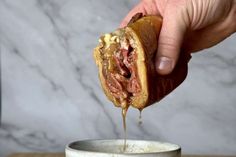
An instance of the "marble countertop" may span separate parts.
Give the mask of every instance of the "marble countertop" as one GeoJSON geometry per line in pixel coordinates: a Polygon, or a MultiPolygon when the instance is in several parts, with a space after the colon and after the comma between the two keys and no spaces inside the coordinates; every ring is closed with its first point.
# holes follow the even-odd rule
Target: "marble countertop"
{"type": "MultiPolygon", "coordinates": [[[[106,98],[100,86],[97,74],[97,69],[92,57],[92,52],[97,43],[98,38],[102,33],[112,31],[118,27],[119,23],[132,6],[136,4],[137,0],[49,0],[0,0],[0,37],[2,92],[2,123],[0,129],[0,157],[16,152],[62,152],[67,143],[78,140],[87,139],[123,138],[122,122],[120,109],[116,108],[106,98]]],[[[127,130],[128,138],[160,140],[180,144],[184,153],[197,154],[223,154],[232,155],[236,153],[236,35],[233,35],[219,45],[200,53],[194,54],[189,66],[189,75],[184,83],[162,101],[144,110],[143,115],[143,125],[138,125],[139,112],[133,109],[129,110],[127,121],[128,126],[127,130]]]]}

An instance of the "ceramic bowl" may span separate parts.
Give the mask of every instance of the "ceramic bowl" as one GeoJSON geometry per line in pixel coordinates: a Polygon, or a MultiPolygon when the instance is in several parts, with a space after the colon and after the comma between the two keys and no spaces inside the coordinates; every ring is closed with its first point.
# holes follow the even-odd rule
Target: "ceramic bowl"
{"type": "Polygon", "coordinates": [[[124,152],[124,140],[122,139],[115,139],[113,140],[87,140],[74,142],[66,146],[66,157],[131,157],[129,156],[136,157],[180,157],[181,155],[181,149],[179,145],[169,143],[156,141],[136,140],[127,140],[126,143],[126,148],[124,152]]]}

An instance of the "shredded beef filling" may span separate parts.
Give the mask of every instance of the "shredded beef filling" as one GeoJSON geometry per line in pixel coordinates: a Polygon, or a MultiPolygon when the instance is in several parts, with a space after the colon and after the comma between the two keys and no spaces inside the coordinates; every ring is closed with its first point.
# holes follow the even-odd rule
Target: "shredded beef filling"
{"type": "MultiPolygon", "coordinates": [[[[130,102],[130,98],[131,96],[135,96],[139,91],[140,93],[140,86],[137,74],[137,70],[136,63],[137,55],[135,51],[135,49],[133,49],[129,43],[126,43],[124,47],[124,44],[121,44],[119,51],[116,51],[110,59],[113,59],[114,69],[112,70],[107,70],[107,72],[103,73],[104,77],[106,78],[106,82],[109,89],[113,96],[119,100],[122,106],[122,103],[126,103],[126,104],[130,102]]],[[[107,64],[109,64],[109,61],[107,61],[107,64]]],[[[105,68],[108,66],[104,67],[105,68]]]]}

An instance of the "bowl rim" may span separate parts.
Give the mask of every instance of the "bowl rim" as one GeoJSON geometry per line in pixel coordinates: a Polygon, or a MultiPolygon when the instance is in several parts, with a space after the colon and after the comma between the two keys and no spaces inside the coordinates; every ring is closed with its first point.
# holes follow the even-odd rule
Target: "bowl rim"
{"type": "Polygon", "coordinates": [[[110,154],[119,155],[133,156],[134,155],[142,155],[161,154],[171,153],[176,152],[180,152],[181,154],[181,146],[168,142],[159,141],[151,140],[141,140],[131,139],[127,139],[127,141],[148,142],[160,143],[165,144],[176,146],[176,149],[163,151],[154,152],[156,151],[150,152],[134,153],[126,153],[108,152],[99,152],[86,150],[82,150],[71,148],[71,145],[76,144],[74,143],[82,142],[105,141],[122,141],[125,139],[86,139],[84,140],[80,140],[72,142],[66,145],[66,149],[65,147],[66,153],[67,151],[74,152],[81,152],[94,154],[94,153],[98,154],[102,154],[106,155],[110,154]]]}

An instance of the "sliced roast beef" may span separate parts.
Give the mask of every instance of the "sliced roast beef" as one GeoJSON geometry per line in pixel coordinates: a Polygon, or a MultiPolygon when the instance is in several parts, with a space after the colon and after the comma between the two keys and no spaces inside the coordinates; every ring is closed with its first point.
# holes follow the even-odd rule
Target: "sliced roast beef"
{"type": "Polygon", "coordinates": [[[136,94],[141,90],[140,87],[139,81],[137,77],[137,70],[136,66],[135,61],[137,58],[135,51],[127,41],[125,39],[125,43],[121,44],[120,50],[113,55],[113,58],[115,62],[116,70],[112,72],[108,72],[106,78],[107,85],[110,91],[114,97],[121,100],[126,99],[130,99],[126,96],[131,96],[136,94]]]}

